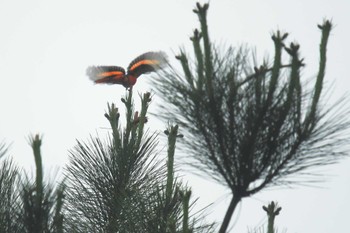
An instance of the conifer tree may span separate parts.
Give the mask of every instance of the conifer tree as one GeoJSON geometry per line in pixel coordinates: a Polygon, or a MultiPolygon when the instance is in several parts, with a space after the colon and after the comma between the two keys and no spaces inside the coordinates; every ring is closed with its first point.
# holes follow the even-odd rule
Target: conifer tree
{"type": "Polygon", "coordinates": [[[19,192],[19,196],[20,200],[19,205],[19,222],[17,223],[22,229],[18,232],[29,233],[64,233],[64,219],[63,212],[64,196],[65,187],[64,183],[55,184],[52,182],[46,182],[44,179],[41,151],[42,138],[37,134],[29,139],[30,144],[33,150],[36,168],[35,181],[32,181],[27,174],[22,175],[19,192]]]}
{"type": "MultiPolygon", "coordinates": [[[[23,171],[21,173],[17,166],[16,167],[10,158],[3,161],[0,167],[0,232],[7,233],[64,233],[64,218],[62,211],[64,200],[64,187],[63,183],[56,185],[50,182],[44,182],[43,167],[41,161],[41,155],[40,148],[42,140],[38,135],[30,138],[30,143],[34,154],[36,169],[35,182],[23,171]]],[[[6,153],[7,149],[3,143],[0,147],[0,158],[6,153]]]]}
{"type": "Polygon", "coordinates": [[[11,232],[15,233],[20,232],[18,225],[18,203],[17,186],[19,177],[18,174],[18,168],[14,164],[12,159],[6,158],[2,158],[6,156],[8,148],[5,143],[0,143],[0,158],[1,162],[0,167],[0,232],[7,233],[11,233],[11,232]]]}
{"type": "Polygon", "coordinates": [[[114,104],[108,105],[108,111],[105,115],[111,126],[111,134],[105,142],[98,137],[91,137],[90,141],[86,143],[78,141],[76,146],[70,153],[70,163],[67,168],[66,174],[68,182],[67,196],[68,202],[67,216],[68,232],[101,232],[105,233],[128,232],[162,233],[189,232],[209,232],[212,225],[202,226],[196,223],[196,219],[188,214],[190,209],[190,192],[176,177],[174,173],[174,156],[176,139],[182,136],[177,133],[178,126],[170,126],[166,132],[169,139],[167,165],[156,155],[160,154],[154,150],[158,142],[156,133],[151,134],[143,129],[148,120],[146,116],[151,97],[150,93],[144,94],[141,98],[141,111],[135,111],[133,101],[132,89],[131,87],[122,101],[126,108],[125,127],[121,128],[119,123],[120,117],[119,111],[114,104]]]}
{"type": "Polygon", "coordinates": [[[194,13],[198,16],[201,30],[195,30],[191,39],[195,56],[192,63],[184,49],[176,57],[184,70],[180,73],[174,68],[164,69],[153,84],[156,93],[163,98],[160,109],[162,118],[178,122],[186,137],[181,143],[187,159],[193,159],[198,162],[189,161],[191,165],[225,186],[231,191],[232,198],[220,228],[220,233],[226,232],[231,218],[236,206],[244,197],[248,197],[268,187],[310,181],[312,177],[307,177],[309,168],[335,163],[344,156],[349,137],[345,133],[349,128],[348,111],[344,107],[344,98],[329,108],[325,106],[322,97],[326,63],[326,52],[328,39],[333,25],[328,19],[318,26],[321,31],[320,58],[318,73],[312,89],[300,75],[305,64],[299,54],[300,45],[294,43],[286,44],[288,34],[278,31],[271,36],[275,49],[273,63],[266,61],[259,66],[253,63],[251,53],[248,49],[231,47],[225,50],[216,46],[210,40],[207,22],[207,12],[209,5],[197,3],[194,13]],[[282,59],[287,54],[289,61],[282,59]]]}

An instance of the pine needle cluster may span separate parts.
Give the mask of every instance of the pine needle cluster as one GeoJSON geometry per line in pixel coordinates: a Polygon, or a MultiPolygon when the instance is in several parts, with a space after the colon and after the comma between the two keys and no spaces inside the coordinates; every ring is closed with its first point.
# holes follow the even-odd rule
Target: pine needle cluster
{"type": "Polygon", "coordinates": [[[200,30],[195,30],[191,39],[194,57],[193,62],[183,49],[176,57],[182,68],[182,73],[172,67],[164,70],[155,80],[154,87],[163,100],[160,109],[163,119],[176,121],[185,132],[186,140],[183,141],[182,148],[188,158],[198,162],[189,161],[193,166],[227,187],[232,192],[232,199],[219,232],[226,232],[233,211],[242,198],[250,196],[265,188],[275,185],[286,185],[308,181],[312,181],[312,176],[300,178],[300,175],[307,175],[309,168],[335,163],[345,155],[349,138],[346,133],[350,126],[348,111],[344,108],[345,100],[341,100],[331,107],[325,106],[322,101],[322,94],[326,65],[326,53],[328,40],[333,24],[326,19],[319,27],[321,34],[319,70],[312,89],[308,87],[301,75],[305,63],[299,54],[300,46],[295,43],[286,43],[288,34],[278,31],[271,36],[275,49],[271,67],[267,60],[260,66],[254,65],[250,50],[242,48],[220,49],[210,41],[207,22],[208,4],[202,5],[198,3],[194,11],[200,21],[200,30]],[[288,63],[284,63],[283,56],[289,57],[288,63]]]}
{"type": "Polygon", "coordinates": [[[168,138],[168,150],[167,167],[157,155],[155,149],[158,142],[156,133],[150,134],[144,131],[144,126],[147,121],[146,113],[151,99],[150,93],[144,94],[141,98],[141,108],[140,113],[134,110],[132,94],[132,88],[122,100],[126,109],[126,127],[121,130],[119,121],[120,115],[114,104],[108,106],[108,111],[105,115],[110,124],[112,133],[105,143],[99,137],[91,138],[88,143],[78,142],[76,147],[71,151],[70,164],[67,168],[68,187],[67,192],[69,232],[126,232],[164,233],[181,232],[209,232],[212,225],[200,226],[195,217],[188,214],[193,202],[190,201],[191,191],[182,184],[176,177],[174,173],[174,156],[176,139],[182,136],[177,134],[178,126],[170,126],[166,131],[168,138]]]}

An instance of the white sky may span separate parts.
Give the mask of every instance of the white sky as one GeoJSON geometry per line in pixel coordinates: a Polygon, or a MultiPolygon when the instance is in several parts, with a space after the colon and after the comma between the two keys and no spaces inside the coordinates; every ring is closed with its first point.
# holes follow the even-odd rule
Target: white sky
{"type": "MultiPolygon", "coordinates": [[[[188,38],[198,23],[197,16],[191,12],[196,2],[191,0],[105,1],[37,1],[11,1],[1,0],[0,5],[0,109],[0,139],[12,144],[10,153],[18,163],[28,169],[33,168],[33,160],[31,150],[27,143],[27,136],[32,133],[40,133],[44,135],[42,151],[44,164],[48,172],[55,167],[63,167],[67,162],[68,150],[75,145],[75,139],[86,140],[90,134],[103,133],[108,125],[103,116],[106,108],[106,101],[115,102],[121,107],[120,97],[125,93],[123,86],[94,86],[85,75],[87,65],[118,65],[126,67],[132,59],[144,52],[162,50],[166,52],[174,63],[173,53],[179,51],[179,45],[191,50],[191,44],[188,38]]],[[[316,26],[326,17],[332,19],[336,26],[330,38],[326,81],[335,83],[334,100],[349,89],[349,60],[346,56],[350,54],[350,4],[348,0],[327,1],[323,0],[296,1],[267,0],[263,1],[255,0],[211,0],[208,18],[211,38],[220,43],[235,45],[243,43],[256,46],[259,56],[272,55],[273,45],[270,36],[275,29],[290,32],[289,41],[298,41],[301,45],[301,51],[307,65],[303,72],[308,79],[317,72],[317,67],[320,32],[316,26]]],[[[247,232],[247,227],[253,227],[264,222],[266,218],[261,206],[272,200],[279,202],[283,209],[275,221],[280,230],[286,228],[289,233],[310,233],[349,232],[350,185],[349,158],[338,165],[321,169],[328,181],[321,184],[323,188],[300,187],[296,189],[277,189],[266,191],[243,201],[232,221],[237,223],[231,232],[247,232]]],[[[216,200],[209,219],[221,220],[229,201],[228,191],[221,187],[197,177],[185,176],[193,187],[194,194],[201,197],[198,203],[202,206],[216,200]]],[[[145,82],[149,75],[139,78],[135,90],[141,92],[149,91],[151,87],[145,82]]],[[[149,126],[153,129],[163,129],[166,124],[150,118],[149,126]]],[[[151,105],[151,111],[156,107],[151,105]]]]}

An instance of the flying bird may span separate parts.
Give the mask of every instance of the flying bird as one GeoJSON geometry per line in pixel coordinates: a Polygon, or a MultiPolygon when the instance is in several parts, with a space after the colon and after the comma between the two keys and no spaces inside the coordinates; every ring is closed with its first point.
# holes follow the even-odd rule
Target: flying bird
{"type": "Polygon", "coordinates": [[[166,54],[163,52],[148,52],[139,56],[132,61],[129,65],[126,73],[123,67],[115,66],[92,66],[88,67],[86,73],[89,78],[97,84],[120,84],[127,88],[131,88],[136,82],[138,77],[144,74],[156,71],[163,66],[167,62],[166,58],[166,54]]]}

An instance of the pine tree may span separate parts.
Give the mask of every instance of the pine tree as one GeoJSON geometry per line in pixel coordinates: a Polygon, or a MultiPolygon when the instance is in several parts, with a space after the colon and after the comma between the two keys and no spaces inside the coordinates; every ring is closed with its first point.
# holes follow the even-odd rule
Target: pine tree
{"type": "MultiPolygon", "coordinates": [[[[42,140],[38,135],[31,137],[29,141],[33,150],[36,167],[36,176],[35,181],[31,180],[28,175],[24,171],[20,172],[18,168],[10,158],[3,161],[0,170],[0,232],[7,233],[64,233],[62,208],[64,200],[64,187],[63,183],[56,185],[53,183],[44,181],[43,168],[41,161],[41,154],[40,149],[42,140]]],[[[0,147],[0,157],[6,154],[7,149],[3,143],[0,147]]]]}
{"type": "Polygon", "coordinates": [[[193,63],[183,49],[177,57],[184,72],[179,72],[172,67],[163,70],[154,83],[155,92],[163,98],[160,109],[162,118],[178,122],[186,137],[182,144],[182,148],[186,153],[186,158],[197,160],[189,163],[231,190],[232,198],[219,232],[226,232],[232,215],[237,205],[244,197],[248,197],[268,187],[310,181],[312,177],[303,176],[311,168],[335,163],[346,154],[344,145],[349,142],[349,138],[345,133],[349,128],[348,111],[344,107],[344,99],[338,101],[335,105],[328,108],[322,102],[322,95],[326,64],[326,52],[328,39],[332,28],[332,23],[326,19],[319,27],[321,31],[320,58],[319,68],[315,83],[312,89],[305,85],[305,80],[300,77],[304,63],[299,54],[300,46],[295,43],[285,44],[288,34],[278,31],[272,35],[275,51],[274,58],[271,67],[267,60],[260,66],[252,65],[250,49],[231,47],[225,50],[216,46],[210,41],[207,23],[207,12],[209,5],[197,3],[194,13],[198,16],[201,30],[195,30],[191,39],[195,56],[193,63]],[[289,63],[284,62],[282,55],[289,55],[289,63]]]}
{"type": "Polygon", "coordinates": [[[7,153],[8,149],[5,143],[0,143],[0,157],[1,161],[0,170],[0,232],[6,233],[15,232],[13,233],[20,232],[17,219],[18,219],[18,201],[17,203],[18,196],[16,190],[16,185],[18,182],[19,177],[18,174],[18,168],[14,164],[13,160],[8,158],[3,158],[7,153]]]}
{"type": "Polygon", "coordinates": [[[176,139],[182,136],[177,134],[178,126],[170,126],[166,132],[169,140],[167,165],[157,156],[156,147],[158,142],[156,133],[151,134],[143,129],[147,120],[146,116],[151,97],[150,93],[144,94],[141,99],[141,112],[135,111],[133,101],[132,88],[122,100],[126,109],[126,125],[122,130],[119,123],[120,115],[115,105],[108,105],[108,111],[105,115],[111,126],[111,134],[105,143],[98,137],[92,137],[88,143],[78,141],[77,145],[70,153],[70,162],[66,173],[68,184],[67,194],[68,204],[67,218],[68,232],[102,232],[106,233],[127,232],[163,233],[188,232],[210,232],[211,225],[201,226],[197,224],[193,216],[189,216],[191,192],[176,177],[174,173],[174,156],[176,139]]]}
{"type": "Polygon", "coordinates": [[[64,194],[65,190],[65,186],[63,182],[59,183],[58,185],[52,182],[46,182],[44,179],[41,151],[42,138],[38,135],[29,138],[29,142],[33,150],[36,168],[35,181],[32,181],[27,174],[22,175],[21,182],[19,185],[19,196],[20,200],[19,205],[19,221],[18,225],[22,228],[19,232],[28,233],[64,233],[64,224],[63,207],[65,196],[64,194]]]}

